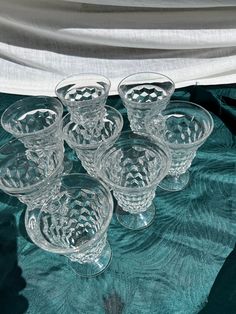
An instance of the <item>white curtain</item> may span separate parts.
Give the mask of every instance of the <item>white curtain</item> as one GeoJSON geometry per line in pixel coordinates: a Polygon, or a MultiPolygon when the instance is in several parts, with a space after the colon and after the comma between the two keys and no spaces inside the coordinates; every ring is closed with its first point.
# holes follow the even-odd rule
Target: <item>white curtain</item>
{"type": "Polygon", "coordinates": [[[134,72],[147,71],[160,72],[169,76],[175,81],[177,87],[193,84],[220,84],[236,82],[236,0],[230,0],[120,0],[0,0],[0,92],[34,95],[54,95],[54,89],[57,82],[67,75],[78,73],[99,73],[109,77],[112,83],[111,94],[117,93],[117,84],[124,77],[134,72]]]}

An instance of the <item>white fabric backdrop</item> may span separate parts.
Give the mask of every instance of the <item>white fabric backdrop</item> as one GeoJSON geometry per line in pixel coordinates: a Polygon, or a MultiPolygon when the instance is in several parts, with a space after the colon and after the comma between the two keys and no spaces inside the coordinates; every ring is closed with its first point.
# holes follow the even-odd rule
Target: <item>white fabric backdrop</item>
{"type": "Polygon", "coordinates": [[[65,1],[76,2],[91,4],[107,5],[122,6],[146,7],[159,8],[189,8],[210,7],[217,7],[234,6],[236,5],[235,0],[201,0],[195,1],[197,0],[82,0],[84,1],[76,0],[67,0],[65,1]]]}
{"type": "Polygon", "coordinates": [[[163,73],[169,76],[175,81],[177,86],[183,86],[193,84],[219,84],[236,82],[236,1],[190,0],[170,1],[172,0],[82,0],[0,0],[0,92],[34,95],[40,94],[49,95],[54,95],[54,87],[59,80],[68,75],[76,73],[100,73],[109,77],[112,82],[111,94],[116,93],[117,84],[122,78],[131,73],[141,71],[155,71],[163,73]]]}

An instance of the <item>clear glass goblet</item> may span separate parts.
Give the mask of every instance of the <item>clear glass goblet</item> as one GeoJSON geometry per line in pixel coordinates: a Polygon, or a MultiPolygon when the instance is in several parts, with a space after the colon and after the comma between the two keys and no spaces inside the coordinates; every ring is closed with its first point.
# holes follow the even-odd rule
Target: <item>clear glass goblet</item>
{"type": "Polygon", "coordinates": [[[174,92],[175,86],[174,82],[169,78],[163,74],[152,72],[142,72],[140,73],[133,74],[123,79],[120,83],[118,87],[118,91],[124,105],[127,109],[128,117],[132,131],[136,133],[145,134],[146,132],[144,120],[147,115],[150,111],[154,111],[160,113],[166,106],[170,100],[171,96],[174,92]]]}
{"type": "Polygon", "coordinates": [[[155,214],[155,207],[153,203],[155,192],[157,186],[164,176],[168,173],[171,161],[168,148],[161,143],[156,143],[145,137],[128,131],[122,133],[115,143],[102,145],[98,150],[96,160],[98,174],[101,179],[112,189],[119,206],[116,213],[118,221],[127,228],[135,230],[142,229],[150,225],[154,218],[155,214]]]}
{"type": "Polygon", "coordinates": [[[76,153],[86,171],[92,176],[97,176],[96,167],[94,163],[94,159],[98,148],[102,143],[107,142],[112,142],[116,140],[120,133],[123,127],[123,119],[121,114],[115,109],[109,106],[105,106],[105,114],[103,118],[103,128],[95,129],[88,129],[82,124],[71,121],[71,115],[69,114],[66,115],[63,120],[63,132],[65,140],[67,143],[76,153]]]}
{"type": "Polygon", "coordinates": [[[38,148],[42,148],[46,146],[55,145],[60,141],[62,141],[62,128],[61,124],[63,111],[63,106],[60,101],[53,97],[40,96],[36,97],[27,97],[17,101],[7,108],[1,116],[1,123],[3,128],[24,143],[26,147],[31,149],[38,148]]]}
{"type": "Polygon", "coordinates": [[[185,101],[171,101],[164,111],[159,115],[156,113],[151,113],[146,119],[147,130],[152,138],[159,141],[161,140],[165,142],[168,146],[170,150],[172,158],[172,162],[170,170],[167,176],[160,182],[159,186],[164,189],[170,191],[178,191],[183,189],[187,184],[189,180],[189,169],[198,149],[206,140],[213,130],[214,124],[213,120],[209,112],[197,104],[185,101]]]}
{"type": "Polygon", "coordinates": [[[64,255],[69,258],[68,264],[78,275],[88,277],[96,276],[105,270],[110,263],[112,254],[110,246],[107,240],[107,230],[113,214],[113,201],[112,196],[107,187],[96,179],[84,174],[78,174],[74,174],[66,175],[61,177],[60,189],[58,193],[48,200],[40,207],[38,206],[33,209],[27,210],[25,217],[25,224],[28,235],[37,246],[47,251],[64,255]]]}
{"type": "Polygon", "coordinates": [[[61,144],[42,149],[27,149],[18,139],[12,139],[4,145],[0,147],[0,189],[10,195],[15,196],[22,202],[30,206],[33,204],[39,204],[56,192],[58,185],[57,179],[61,174],[63,170],[63,148],[61,144]]]}
{"type": "Polygon", "coordinates": [[[98,129],[103,127],[102,123],[105,113],[105,108],[104,108],[108,95],[110,87],[110,81],[105,77],[101,75],[95,74],[79,74],[77,75],[69,76],[58,83],[55,90],[56,94],[66,107],[71,115],[71,120],[74,122],[84,126],[85,129],[98,129]]]}

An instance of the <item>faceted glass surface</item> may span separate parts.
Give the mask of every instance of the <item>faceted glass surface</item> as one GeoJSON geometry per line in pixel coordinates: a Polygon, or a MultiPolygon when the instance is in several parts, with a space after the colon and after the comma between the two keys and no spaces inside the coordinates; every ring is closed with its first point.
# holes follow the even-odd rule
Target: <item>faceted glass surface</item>
{"type": "MultiPolygon", "coordinates": [[[[31,150],[26,148],[19,140],[11,140],[0,148],[0,188],[4,191],[10,194],[15,195],[22,201],[27,203],[34,198],[40,199],[46,197],[45,188],[47,192],[49,182],[55,178],[62,169],[63,155],[64,151],[62,145],[58,145],[50,148],[38,149],[31,150]]],[[[52,186],[50,190],[53,190],[52,186]]]]}
{"type": "Polygon", "coordinates": [[[104,88],[100,88],[95,86],[86,86],[88,87],[75,88],[71,88],[67,91],[66,92],[64,97],[66,101],[71,101],[69,102],[78,101],[86,101],[95,99],[99,97],[103,94],[105,93],[104,88]]]}
{"type": "Polygon", "coordinates": [[[3,128],[23,142],[28,148],[34,148],[57,144],[61,139],[61,122],[63,111],[63,106],[57,99],[50,97],[39,96],[41,97],[30,97],[24,98],[16,102],[6,109],[2,116],[1,121],[3,128]]]}
{"type": "Polygon", "coordinates": [[[110,87],[110,82],[107,78],[100,75],[94,74],[82,74],[80,75],[76,75],[70,76],[62,80],[56,87],[56,93],[59,98],[64,104],[68,110],[71,115],[71,119],[76,123],[82,124],[87,128],[94,127],[99,128],[98,124],[100,124],[104,117],[105,111],[104,107],[107,99],[110,87]]]}
{"type": "Polygon", "coordinates": [[[40,131],[45,129],[49,127],[55,122],[56,118],[56,114],[54,111],[46,109],[35,109],[18,116],[17,118],[11,121],[13,131],[18,132],[23,135],[24,134],[40,131]]]}
{"type": "Polygon", "coordinates": [[[172,80],[160,73],[148,72],[134,74],[127,77],[120,82],[118,89],[119,94],[123,101],[123,102],[127,109],[128,116],[132,130],[137,133],[146,133],[144,120],[150,111],[161,112],[165,108],[169,101],[172,94],[173,94],[175,86],[172,80]]]}
{"type": "Polygon", "coordinates": [[[79,262],[81,264],[88,263],[92,263],[99,258],[106,244],[106,233],[112,216],[113,208],[113,202],[112,197],[108,189],[96,179],[82,174],[73,174],[62,176],[59,192],[50,199],[45,202],[41,208],[35,208],[29,211],[25,220],[27,232],[36,245],[48,251],[65,255],[73,261],[79,262]]]}
{"type": "Polygon", "coordinates": [[[119,135],[122,129],[123,125],[123,119],[120,113],[115,109],[109,106],[105,106],[106,112],[104,118],[100,122],[102,126],[97,128],[85,128],[83,124],[76,123],[71,120],[71,115],[66,115],[63,120],[63,133],[66,141],[71,148],[74,149],[79,159],[81,160],[82,164],[89,174],[96,177],[96,168],[94,164],[94,159],[96,152],[98,148],[102,143],[107,142],[115,141],[119,135]]]}
{"type": "Polygon", "coordinates": [[[151,136],[158,140],[162,139],[169,147],[172,155],[172,165],[169,174],[173,176],[177,176],[186,172],[186,171],[191,165],[193,158],[195,157],[196,151],[204,142],[210,134],[213,128],[213,121],[209,113],[201,107],[193,103],[178,101],[172,101],[160,115],[156,114],[151,114],[146,121],[151,136]]]}
{"type": "Polygon", "coordinates": [[[110,145],[102,145],[99,149],[97,160],[99,175],[114,191],[114,195],[122,209],[131,213],[138,213],[146,211],[151,204],[155,194],[156,187],[169,170],[170,161],[169,158],[168,149],[160,143],[161,144],[155,144],[147,138],[128,132],[123,132],[116,142],[110,145]]]}
{"type": "Polygon", "coordinates": [[[133,87],[132,88],[127,90],[126,95],[127,100],[129,100],[133,102],[142,103],[147,103],[154,102],[159,100],[163,100],[167,95],[166,91],[160,87],[159,86],[144,84],[146,85],[141,85],[133,87]]]}
{"type": "Polygon", "coordinates": [[[168,143],[179,144],[190,144],[195,142],[199,140],[203,135],[206,131],[207,125],[205,125],[204,120],[202,124],[196,117],[192,116],[194,115],[183,114],[175,113],[177,114],[172,114],[167,116],[165,121],[166,125],[166,130],[164,134],[164,138],[168,143]]]}
{"type": "Polygon", "coordinates": [[[101,228],[104,222],[104,214],[102,206],[104,206],[106,199],[101,193],[101,195],[87,189],[82,189],[76,192],[72,190],[68,193],[64,191],[58,194],[48,203],[47,208],[42,210],[40,221],[40,227],[43,236],[48,243],[53,246],[58,246],[66,249],[75,248],[91,240],[101,228]]]}

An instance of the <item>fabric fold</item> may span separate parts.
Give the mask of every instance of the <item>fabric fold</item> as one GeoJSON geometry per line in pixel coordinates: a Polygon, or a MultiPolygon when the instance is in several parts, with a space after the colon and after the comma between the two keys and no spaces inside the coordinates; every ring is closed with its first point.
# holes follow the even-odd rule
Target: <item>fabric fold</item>
{"type": "Polygon", "coordinates": [[[66,76],[79,73],[95,73],[102,74],[110,78],[112,85],[111,94],[117,94],[117,86],[120,80],[131,73],[147,71],[160,72],[169,76],[175,81],[177,87],[193,84],[222,84],[235,82],[236,72],[236,1],[191,0],[187,1],[182,0],[178,2],[178,8],[175,0],[129,0],[125,1],[91,0],[86,1],[68,0],[23,0],[19,2],[12,0],[2,0],[0,4],[0,65],[1,69],[0,82],[0,91],[11,93],[35,95],[39,94],[54,95],[54,89],[57,82],[66,76]]]}

